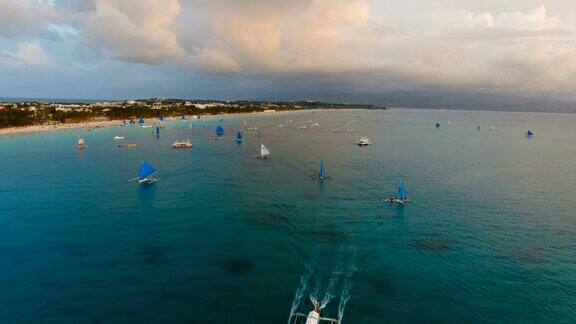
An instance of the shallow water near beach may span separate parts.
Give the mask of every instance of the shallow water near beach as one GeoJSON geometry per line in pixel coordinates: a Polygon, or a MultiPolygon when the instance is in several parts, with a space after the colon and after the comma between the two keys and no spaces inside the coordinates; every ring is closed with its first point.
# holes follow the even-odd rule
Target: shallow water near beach
{"type": "Polygon", "coordinates": [[[227,116],[222,118],[227,132],[221,141],[208,141],[220,119],[215,117],[199,121],[168,121],[157,139],[150,128],[117,126],[93,130],[77,129],[0,138],[0,279],[0,323],[105,323],[128,322],[286,323],[292,308],[306,314],[312,307],[310,296],[326,305],[322,315],[329,317],[343,316],[343,323],[431,322],[575,322],[576,298],[576,115],[560,114],[414,110],[400,109],[389,111],[296,112],[227,116]],[[144,158],[159,170],[157,183],[145,187],[130,182],[144,158]],[[415,203],[400,208],[384,202],[402,180],[415,203]],[[310,177],[322,159],[331,178],[320,183],[310,177]],[[168,148],[173,141],[190,137],[195,147],[181,151],[168,148]],[[254,159],[261,141],[272,151],[272,158],[266,161],[254,159]],[[246,122],[243,144],[234,143],[232,133],[246,122]],[[363,135],[372,138],[374,145],[359,148],[352,143],[363,135]],[[73,148],[79,137],[84,137],[89,147],[82,152],[73,148]],[[256,124],[262,132],[261,140],[248,128],[256,124]],[[525,130],[534,129],[536,136],[530,140],[524,137],[525,130]],[[353,129],[356,133],[334,133],[332,129],[353,129]],[[137,148],[117,147],[118,143],[137,144],[137,148]],[[122,142],[112,140],[117,134],[126,137],[122,142]],[[313,129],[309,121],[321,124],[313,129]]]}

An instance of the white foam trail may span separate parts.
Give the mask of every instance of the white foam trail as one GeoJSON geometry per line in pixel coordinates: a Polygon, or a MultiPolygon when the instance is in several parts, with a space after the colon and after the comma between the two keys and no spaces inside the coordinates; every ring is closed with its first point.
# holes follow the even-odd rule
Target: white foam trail
{"type": "Polygon", "coordinates": [[[320,289],[320,280],[317,280],[316,283],[314,290],[310,292],[310,300],[314,306],[315,308],[319,308],[320,305],[317,299],[318,294],[320,289]]]}
{"type": "Polygon", "coordinates": [[[330,278],[328,286],[324,297],[320,306],[320,310],[321,309],[325,308],[330,301],[335,297],[334,292],[336,286],[339,280],[339,279],[341,272],[341,267],[339,266],[337,270],[332,273],[332,277],[330,278]]]}
{"type": "Polygon", "coordinates": [[[290,324],[290,319],[292,319],[292,314],[294,314],[300,305],[300,301],[302,301],[302,296],[304,296],[304,290],[305,292],[307,285],[308,287],[308,274],[304,274],[300,279],[300,284],[296,290],[296,293],[292,302],[292,308],[290,308],[290,315],[288,318],[288,324],[290,324]]]}
{"type": "Polygon", "coordinates": [[[288,322],[288,324],[290,324],[291,317],[297,310],[308,286],[310,275],[312,271],[311,272],[311,267],[307,265],[306,268],[306,272],[301,276],[299,285],[295,293],[295,297],[293,301],[288,322]]]}
{"type": "Polygon", "coordinates": [[[353,284],[351,279],[356,270],[356,265],[355,267],[356,259],[356,255],[354,252],[352,260],[352,264],[348,270],[344,278],[342,292],[340,298],[338,309],[338,318],[341,322],[344,314],[345,308],[350,298],[351,294],[350,294],[353,284]]]}

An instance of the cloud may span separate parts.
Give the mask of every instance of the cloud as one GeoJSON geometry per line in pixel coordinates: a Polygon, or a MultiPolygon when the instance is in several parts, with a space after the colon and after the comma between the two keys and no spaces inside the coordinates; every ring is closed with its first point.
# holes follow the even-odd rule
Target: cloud
{"type": "Polygon", "coordinates": [[[124,61],[151,64],[157,64],[182,57],[183,52],[172,29],[173,18],[177,16],[180,10],[180,6],[178,0],[96,0],[94,4],[95,8],[89,16],[81,33],[82,41],[89,46],[105,51],[114,58],[124,61]]]}
{"type": "Polygon", "coordinates": [[[272,0],[55,0],[42,2],[31,0],[0,0],[0,36],[21,37],[52,29],[66,32],[66,38],[114,60],[155,66],[166,65],[204,74],[245,78],[256,80],[285,80],[292,85],[305,84],[307,91],[315,84],[333,89],[351,87],[368,88],[375,92],[390,88],[436,88],[559,95],[568,95],[576,91],[576,66],[573,62],[576,55],[576,4],[560,0],[512,0],[505,2],[494,0],[477,1],[467,0],[272,0]],[[304,79],[310,82],[291,82],[304,79]]]}
{"type": "Polygon", "coordinates": [[[61,21],[62,17],[52,6],[40,2],[23,0],[19,1],[9,0],[0,0],[0,36],[9,37],[13,37],[37,33],[49,25],[61,21]]]}
{"type": "Polygon", "coordinates": [[[8,51],[4,51],[0,53],[0,65],[11,67],[27,67],[44,68],[53,66],[53,59],[47,54],[44,51],[38,43],[31,42],[29,43],[20,43],[16,51],[12,52],[8,51]]]}

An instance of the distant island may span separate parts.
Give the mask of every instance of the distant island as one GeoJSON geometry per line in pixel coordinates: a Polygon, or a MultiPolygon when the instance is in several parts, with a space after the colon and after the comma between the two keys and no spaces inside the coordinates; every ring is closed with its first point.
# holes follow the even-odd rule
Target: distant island
{"type": "Polygon", "coordinates": [[[123,101],[75,102],[65,101],[61,102],[35,101],[9,102],[0,102],[0,128],[6,128],[32,126],[40,126],[64,124],[72,124],[120,120],[132,120],[140,118],[151,118],[163,116],[168,117],[177,117],[197,115],[235,114],[242,113],[322,109],[362,109],[385,110],[386,107],[364,104],[331,103],[311,101],[282,102],[278,101],[229,101],[207,100],[190,100],[155,98],[153,99],[127,100],[123,101]]]}

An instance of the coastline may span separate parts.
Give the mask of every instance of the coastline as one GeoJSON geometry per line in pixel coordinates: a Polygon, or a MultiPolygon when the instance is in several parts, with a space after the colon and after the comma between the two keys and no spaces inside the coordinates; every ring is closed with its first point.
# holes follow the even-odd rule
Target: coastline
{"type": "MultiPolygon", "coordinates": [[[[112,126],[123,126],[122,119],[117,120],[113,120],[97,122],[92,122],[66,123],[51,125],[36,125],[20,126],[4,128],[0,128],[0,137],[31,134],[72,129],[81,128],[100,128],[112,126]]],[[[239,113],[225,114],[203,115],[203,118],[216,118],[224,116],[233,116],[259,114],[269,114],[290,113],[312,111],[307,109],[302,110],[289,110],[270,112],[255,112],[239,113]]],[[[165,119],[169,121],[180,120],[178,117],[166,117],[165,119]]]]}
{"type": "Polygon", "coordinates": [[[16,127],[0,128],[0,137],[30,134],[46,132],[80,128],[98,128],[111,126],[116,125],[122,125],[122,120],[111,120],[113,121],[93,122],[70,123],[68,124],[44,125],[16,126],[16,127]]]}

